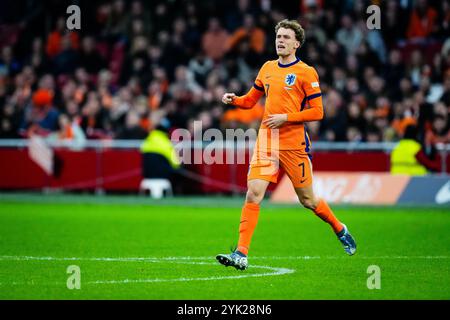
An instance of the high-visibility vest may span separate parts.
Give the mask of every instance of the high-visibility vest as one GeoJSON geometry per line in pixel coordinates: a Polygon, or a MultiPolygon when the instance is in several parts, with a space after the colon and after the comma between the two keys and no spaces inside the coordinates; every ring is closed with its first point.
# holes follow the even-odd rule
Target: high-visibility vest
{"type": "Polygon", "coordinates": [[[392,152],[391,155],[391,173],[394,174],[417,175],[423,175],[427,174],[427,169],[417,161],[415,155],[420,151],[421,147],[419,143],[414,140],[410,139],[404,139],[399,141],[399,142],[392,152]]]}
{"type": "Polygon", "coordinates": [[[180,168],[180,162],[171,141],[168,137],[167,134],[162,131],[156,129],[151,131],[140,147],[140,151],[143,153],[154,153],[159,154],[165,157],[173,168],[180,168]]]}

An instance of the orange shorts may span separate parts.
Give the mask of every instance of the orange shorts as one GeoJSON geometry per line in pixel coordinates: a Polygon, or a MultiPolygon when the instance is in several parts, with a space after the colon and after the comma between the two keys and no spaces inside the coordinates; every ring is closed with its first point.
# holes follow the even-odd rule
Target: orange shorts
{"type": "Polygon", "coordinates": [[[267,152],[255,150],[253,154],[249,169],[248,180],[256,179],[260,179],[275,183],[277,183],[279,174],[279,167],[283,168],[295,188],[309,187],[312,183],[312,164],[308,155],[299,150],[287,150],[269,151],[267,152]]]}

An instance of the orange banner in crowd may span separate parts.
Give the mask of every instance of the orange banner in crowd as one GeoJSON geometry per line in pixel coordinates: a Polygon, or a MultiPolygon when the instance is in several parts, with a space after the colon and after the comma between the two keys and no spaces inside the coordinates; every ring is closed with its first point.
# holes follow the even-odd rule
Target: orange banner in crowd
{"type": "MultiPolygon", "coordinates": [[[[395,204],[409,181],[410,176],[394,176],[387,173],[373,173],[322,172],[314,174],[313,178],[314,190],[317,196],[323,198],[328,202],[333,203],[372,204],[395,204]]],[[[291,182],[285,174],[270,198],[272,202],[281,203],[297,203],[299,202],[291,182]]]]}

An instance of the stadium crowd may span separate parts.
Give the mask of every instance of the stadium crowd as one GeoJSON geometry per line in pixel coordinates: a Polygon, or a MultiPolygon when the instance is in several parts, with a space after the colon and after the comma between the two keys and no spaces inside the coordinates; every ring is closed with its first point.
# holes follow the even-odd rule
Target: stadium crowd
{"type": "Polygon", "coordinates": [[[251,86],[260,67],[266,60],[276,59],[274,25],[283,18],[298,19],[306,30],[306,43],[298,52],[300,59],[315,67],[319,74],[326,116],[323,121],[307,124],[311,140],[336,141],[397,141],[409,124],[418,125],[422,141],[427,143],[450,142],[450,29],[450,1],[366,1],[356,0],[336,1],[309,0],[278,2],[269,0],[201,1],[70,1],[8,1],[0,22],[0,138],[24,138],[34,134],[67,140],[80,138],[95,139],[144,139],[152,128],[160,124],[168,129],[185,128],[192,130],[194,121],[202,120],[202,128],[249,128],[258,126],[264,111],[264,100],[250,110],[240,110],[221,104],[221,98],[224,92],[245,93],[251,86]],[[79,3],[81,10],[81,30],[66,30],[66,7],[72,3],[79,3]],[[368,29],[366,7],[374,3],[381,6],[381,29],[368,29]]]}

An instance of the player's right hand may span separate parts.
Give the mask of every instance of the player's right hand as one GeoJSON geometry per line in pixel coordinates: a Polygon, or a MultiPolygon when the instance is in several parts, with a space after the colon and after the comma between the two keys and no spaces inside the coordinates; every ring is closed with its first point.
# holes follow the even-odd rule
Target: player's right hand
{"type": "Polygon", "coordinates": [[[225,93],[222,98],[222,102],[225,104],[231,104],[236,96],[234,93],[225,93]]]}

